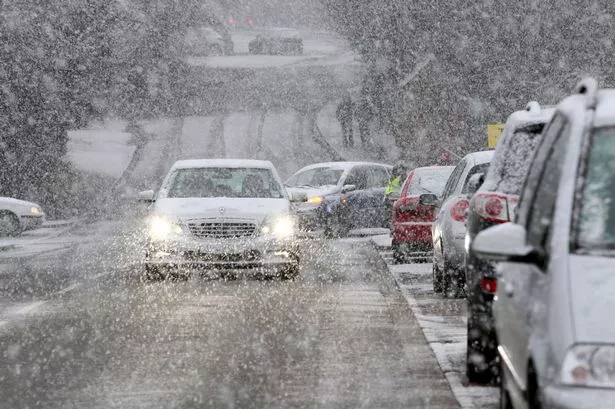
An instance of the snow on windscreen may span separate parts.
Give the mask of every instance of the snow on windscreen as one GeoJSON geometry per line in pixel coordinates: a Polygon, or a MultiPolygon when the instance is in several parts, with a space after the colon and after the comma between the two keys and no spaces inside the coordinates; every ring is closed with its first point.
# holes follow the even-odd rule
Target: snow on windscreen
{"type": "Polygon", "coordinates": [[[431,193],[437,196],[441,195],[448,179],[454,167],[444,167],[442,168],[437,168],[421,171],[416,171],[408,188],[407,196],[418,195],[426,193],[431,193]]]}
{"type": "Polygon", "coordinates": [[[493,182],[496,186],[491,190],[507,194],[519,194],[540,140],[540,135],[544,126],[543,123],[516,131],[509,140],[507,146],[503,149],[499,150],[497,157],[494,158],[491,165],[494,169],[494,178],[493,182]]]}
{"type": "Polygon", "coordinates": [[[167,198],[195,198],[218,197],[269,198],[282,198],[281,190],[269,169],[255,168],[188,168],[176,170],[167,198]]]}
{"type": "Polygon", "coordinates": [[[584,186],[581,198],[577,200],[576,207],[580,209],[578,235],[577,241],[580,246],[588,249],[615,248],[615,127],[597,129],[592,136],[584,186]]]}
{"type": "Polygon", "coordinates": [[[343,169],[338,169],[327,167],[321,167],[319,168],[312,168],[296,174],[290,177],[286,182],[286,186],[291,187],[319,187],[331,185],[337,185],[338,182],[343,173],[343,169]]]}

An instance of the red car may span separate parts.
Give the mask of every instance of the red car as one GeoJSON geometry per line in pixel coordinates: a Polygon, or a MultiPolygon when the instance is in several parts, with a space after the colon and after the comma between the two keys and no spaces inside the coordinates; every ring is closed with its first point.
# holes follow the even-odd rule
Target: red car
{"type": "Polygon", "coordinates": [[[403,185],[400,197],[394,204],[392,210],[392,228],[393,238],[392,242],[393,258],[396,264],[403,263],[412,258],[427,259],[432,250],[432,224],[437,214],[436,210],[445,186],[455,166],[432,166],[417,168],[410,172],[403,185]]]}

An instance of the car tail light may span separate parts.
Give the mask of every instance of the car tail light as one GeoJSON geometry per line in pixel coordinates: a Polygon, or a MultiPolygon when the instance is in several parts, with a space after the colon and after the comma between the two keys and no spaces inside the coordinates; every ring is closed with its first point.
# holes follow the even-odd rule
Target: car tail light
{"type": "Polygon", "coordinates": [[[477,193],[473,199],[473,210],[477,215],[486,220],[492,222],[501,223],[509,221],[511,213],[511,205],[514,205],[513,211],[518,201],[518,196],[508,196],[495,193],[477,193]]]}
{"type": "Polygon", "coordinates": [[[486,293],[493,294],[495,294],[497,289],[497,279],[493,278],[482,278],[481,282],[481,286],[482,290],[486,293]]]}
{"type": "Polygon", "coordinates": [[[467,199],[458,199],[453,205],[451,209],[451,215],[454,220],[459,222],[463,222],[465,220],[466,216],[466,211],[469,207],[469,203],[467,199]]]}

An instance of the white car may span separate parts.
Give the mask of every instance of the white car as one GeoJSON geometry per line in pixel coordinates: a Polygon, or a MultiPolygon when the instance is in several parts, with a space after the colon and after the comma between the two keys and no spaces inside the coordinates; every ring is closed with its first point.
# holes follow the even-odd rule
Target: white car
{"type": "Polygon", "coordinates": [[[432,226],[433,256],[433,284],[435,292],[443,292],[445,296],[449,294],[460,295],[463,291],[466,277],[463,273],[464,242],[466,233],[465,220],[470,198],[473,193],[470,179],[475,175],[486,172],[494,153],[493,151],[481,151],[468,154],[459,162],[451,174],[445,186],[435,220],[432,226]]]}
{"type": "Polygon", "coordinates": [[[148,244],[146,252],[146,278],[152,279],[166,276],[175,269],[181,274],[194,269],[201,269],[234,273],[251,270],[268,275],[291,279],[299,274],[299,255],[297,242],[295,238],[295,223],[289,198],[273,165],[268,161],[220,159],[204,160],[180,160],[172,166],[155,197],[153,191],[140,192],[141,200],[152,201],[151,214],[148,220],[148,244]]]}
{"type": "Polygon", "coordinates": [[[5,236],[14,236],[25,230],[32,229],[42,225],[45,220],[45,215],[42,209],[38,204],[27,201],[6,197],[0,197],[0,237],[5,236]]]}
{"type": "Polygon", "coordinates": [[[615,89],[598,90],[596,81],[589,79],[579,84],[575,93],[562,101],[544,131],[522,190],[515,221],[491,227],[478,233],[471,248],[481,259],[499,262],[496,268],[498,280],[493,309],[501,369],[501,408],[513,409],[528,408],[612,408],[615,401],[615,328],[611,320],[615,305],[615,114],[612,109],[615,102],[615,89]]]}

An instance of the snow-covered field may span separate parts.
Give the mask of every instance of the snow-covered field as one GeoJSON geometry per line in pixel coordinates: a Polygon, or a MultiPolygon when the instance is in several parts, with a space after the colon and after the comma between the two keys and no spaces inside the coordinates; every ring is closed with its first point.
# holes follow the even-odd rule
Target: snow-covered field
{"type": "Polygon", "coordinates": [[[451,386],[454,394],[463,409],[494,409],[498,407],[498,389],[493,387],[479,386],[463,386],[467,332],[466,304],[464,299],[445,299],[433,293],[432,286],[432,268],[431,263],[392,265],[391,237],[387,234],[371,237],[371,241],[375,244],[415,315],[418,320],[426,338],[434,353],[440,366],[451,386]]]}

